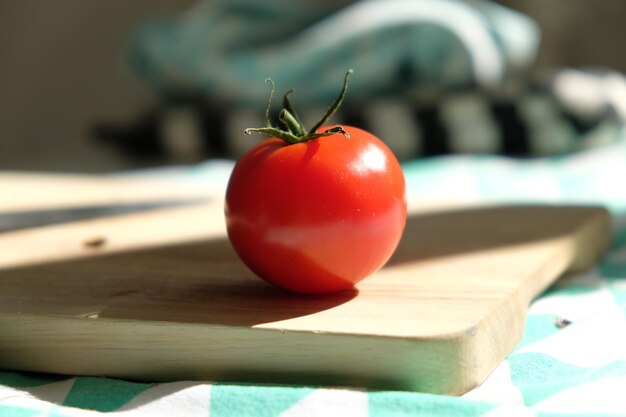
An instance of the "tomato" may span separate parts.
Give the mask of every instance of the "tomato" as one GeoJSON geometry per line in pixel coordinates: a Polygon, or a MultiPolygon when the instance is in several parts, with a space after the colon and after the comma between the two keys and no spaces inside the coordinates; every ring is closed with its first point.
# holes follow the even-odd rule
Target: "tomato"
{"type": "Polygon", "coordinates": [[[396,158],[384,143],[366,131],[349,126],[318,128],[313,132],[330,132],[323,136],[293,143],[274,137],[264,140],[249,151],[236,163],[230,178],[226,194],[225,211],[228,236],[236,252],[247,266],[260,277],[287,290],[303,293],[327,293],[348,289],[383,266],[397,247],[406,222],[405,180],[400,166],[396,158]]]}

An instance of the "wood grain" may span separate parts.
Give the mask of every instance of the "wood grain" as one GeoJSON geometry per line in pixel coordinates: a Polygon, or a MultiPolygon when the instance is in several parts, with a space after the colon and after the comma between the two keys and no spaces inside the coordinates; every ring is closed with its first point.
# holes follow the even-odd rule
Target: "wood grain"
{"type": "Polygon", "coordinates": [[[153,381],[160,380],[200,379],[357,386],[454,394],[461,394],[482,382],[513,348],[522,335],[525,312],[530,301],[566,271],[585,268],[592,264],[606,247],[610,233],[610,219],[605,209],[588,207],[504,206],[427,210],[414,202],[403,239],[391,262],[353,290],[329,296],[305,296],[286,293],[257,279],[239,260],[225,237],[221,202],[218,198],[207,204],[0,234],[0,368],[86,375],[100,375],[153,381]],[[83,243],[91,236],[103,236],[106,243],[94,248],[83,243]]]}

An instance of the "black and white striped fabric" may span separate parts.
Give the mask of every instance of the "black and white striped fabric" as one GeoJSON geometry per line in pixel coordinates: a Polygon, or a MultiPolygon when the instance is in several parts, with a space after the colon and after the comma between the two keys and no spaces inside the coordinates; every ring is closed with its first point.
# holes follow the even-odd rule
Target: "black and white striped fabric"
{"type": "MultiPolygon", "coordinates": [[[[504,95],[479,91],[463,91],[447,94],[434,99],[398,97],[376,98],[361,102],[347,102],[333,119],[333,123],[353,125],[368,130],[386,142],[400,160],[406,160],[454,153],[497,154],[518,157],[534,157],[560,155],[610,143],[619,139],[626,114],[626,80],[622,75],[613,73],[595,73],[564,69],[552,77],[543,87],[534,86],[524,89],[521,93],[504,95]]],[[[184,163],[215,157],[236,159],[264,137],[243,135],[243,130],[248,127],[257,127],[262,124],[264,103],[260,103],[259,109],[231,108],[195,103],[183,103],[155,111],[132,126],[100,129],[99,136],[115,144],[122,152],[135,157],[150,157],[165,161],[184,163]]],[[[325,108],[305,108],[299,116],[310,125],[322,115],[325,108]]]]}

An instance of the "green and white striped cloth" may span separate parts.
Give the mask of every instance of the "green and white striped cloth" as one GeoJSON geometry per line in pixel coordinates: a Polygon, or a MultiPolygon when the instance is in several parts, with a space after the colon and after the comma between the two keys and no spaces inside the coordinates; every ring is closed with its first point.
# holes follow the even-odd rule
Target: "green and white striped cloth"
{"type": "MultiPolygon", "coordinates": [[[[626,416],[626,226],[626,140],[616,144],[564,157],[521,161],[492,156],[452,156],[416,161],[404,165],[410,194],[428,198],[462,198],[492,202],[529,202],[553,204],[601,204],[609,208],[614,217],[615,231],[612,247],[600,262],[588,271],[565,277],[532,303],[527,317],[524,337],[517,347],[481,386],[461,397],[456,397],[409,392],[374,391],[325,387],[230,384],[211,382],[140,383],[103,378],[42,375],[0,370],[0,417],[60,416],[95,416],[104,413],[113,416],[202,416],[223,417],[246,416],[262,417],[279,416],[490,416],[626,416]]],[[[225,182],[233,163],[211,162],[197,167],[141,174],[176,177],[184,181],[225,182]]]]}

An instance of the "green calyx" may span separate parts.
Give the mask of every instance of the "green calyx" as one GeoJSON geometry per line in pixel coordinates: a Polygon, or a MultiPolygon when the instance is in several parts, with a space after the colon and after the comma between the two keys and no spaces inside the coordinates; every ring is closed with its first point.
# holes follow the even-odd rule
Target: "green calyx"
{"type": "Polygon", "coordinates": [[[275,88],[275,84],[272,79],[268,78],[264,82],[271,84],[271,89],[265,115],[265,126],[260,128],[247,128],[244,132],[245,134],[258,133],[266,134],[283,140],[291,144],[299,143],[325,136],[329,136],[339,133],[343,134],[346,139],[350,139],[348,133],[340,126],[333,127],[321,132],[316,131],[327,122],[329,118],[333,116],[340,106],[346,94],[348,85],[348,78],[354,72],[351,68],[345,75],[343,87],[339,95],[335,101],[328,109],[320,121],[317,122],[311,129],[307,131],[300,120],[290,101],[289,96],[294,90],[289,90],[283,97],[283,107],[279,114],[279,121],[284,127],[284,129],[273,127],[270,120],[270,110],[275,88]]]}

